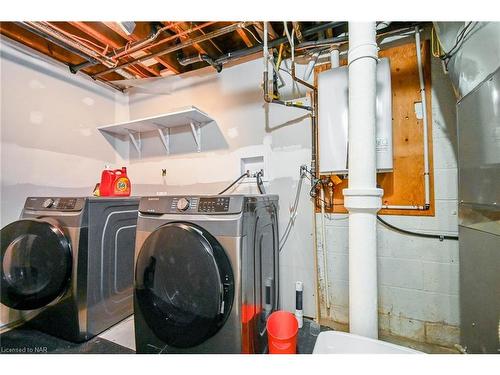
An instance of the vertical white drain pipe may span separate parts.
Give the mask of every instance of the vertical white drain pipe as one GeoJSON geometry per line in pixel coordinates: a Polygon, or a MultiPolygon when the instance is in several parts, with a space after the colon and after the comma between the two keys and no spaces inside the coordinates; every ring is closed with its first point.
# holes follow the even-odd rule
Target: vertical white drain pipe
{"type": "Polygon", "coordinates": [[[330,57],[331,69],[336,68],[340,66],[340,53],[339,49],[335,48],[336,49],[332,49],[330,53],[330,57]]]}
{"type": "Polygon", "coordinates": [[[323,267],[325,290],[325,300],[327,309],[331,309],[330,308],[329,283],[328,270],[327,247],[326,242],[326,236],[325,219],[324,221],[325,215],[325,201],[324,188],[321,184],[320,196],[321,202],[321,243],[323,259],[323,267]]]}
{"type": "Polygon", "coordinates": [[[350,332],[372,338],[378,338],[377,292],[377,250],[376,213],[381,207],[381,198],[384,190],[376,188],[376,72],[378,53],[375,22],[349,22],[349,49],[348,53],[349,91],[348,165],[349,179],[348,188],[343,190],[345,207],[349,210],[349,312],[350,332]]]}

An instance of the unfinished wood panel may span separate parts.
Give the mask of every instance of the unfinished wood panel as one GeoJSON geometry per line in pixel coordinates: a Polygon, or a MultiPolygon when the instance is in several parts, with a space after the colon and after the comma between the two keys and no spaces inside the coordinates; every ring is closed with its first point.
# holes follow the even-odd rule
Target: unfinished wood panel
{"type": "MultiPolygon", "coordinates": [[[[415,111],[415,103],[421,102],[419,79],[415,43],[411,43],[387,49],[379,52],[379,57],[389,57],[391,65],[393,135],[393,172],[387,173],[379,173],[377,177],[378,185],[384,190],[383,205],[419,205],[423,206],[425,202],[423,140],[423,120],[417,119],[415,111]]],[[[431,60],[429,41],[424,41],[422,50],[427,106],[430,185],[430,208],[426,210],[397,210],[381,209],[380,214],[427,216],[434,216],[434,182],[432,144],[431,60]]],[[[327,204],[327,212],[343,213],[348,212],[343,205],[343,197],[342,190],[348,186],[348,178],[333,187],[333,207],[330,203],[331,191],[325,193],[327,204]]],[[[316,73],[330,68],[329,63],[316,67],[316,73]]],[[[321,202],[317,201],[317,212],[321,202]]]]}

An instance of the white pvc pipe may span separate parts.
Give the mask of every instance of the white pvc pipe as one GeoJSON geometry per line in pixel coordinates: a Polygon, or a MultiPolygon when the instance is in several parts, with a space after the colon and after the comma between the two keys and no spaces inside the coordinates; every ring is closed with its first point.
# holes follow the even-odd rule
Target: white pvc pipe
{"type": "Polygon", "coordinates": [[[333,49],[330,53],[330,57],[331,69],[336,68],[340,66],[340,51],[337,49],[333,49]]]}
{"type": "Polygon", "coordinates": [[[304,81],[308,81],[309,80],[318,60],[320,53],[321,52],[315,52],[309,62],[304,73],[303,79],[304,81]]]}
{"type": "Polygon", "coordinates": [[[382,189],[378,189],[376,183],[376,70],[378,55],[375,22],[349,22],[349,50],[348,54],[349,70],[349,121],[348,138],[349,144],[348,163],[349,183],[348,188],[343,190],[345,207],[349,210],[349,321],[351,333],[378,339],[377,270],[377,248],[376,215],[381,206],[382,189]]]}
{"type": "Polygon", "coordinates": [[[324,277],[325,291],[325,300],[327,309],[330,309],[329,286],[328,271],[327,249],[326,242],[326,233],[324,217],[325,217],[325,200],[324,189],[321,185],[320,195],[321,203],[321,241],[323,260],[324,277]]]}
{"type": "Polygon", "coordinates": [[[415,37],[417,60],[419,76],[420,90],[422,106],[423,118],[423,127],[424,149],[424,176],[425,198],[425,205],[428,207],[430,203],[430,190],[429,167],[428,135],[428,126],[427,109],[426,98],[425,83],[424,79],[422,62],[420,34],[418,25],[415,29],[415,37]]]}
{"type": "MultiPolygon", "coordinates": [[[[268,60],[269,55],[268,46],[268,27],[267,22],[263,22],[263,54],[264,72],[267,73],[268,71],[268,64],[269,58],[268,60]]],[[[266,82],[264,82],[265,85],[269,84],[266,82]]]]}

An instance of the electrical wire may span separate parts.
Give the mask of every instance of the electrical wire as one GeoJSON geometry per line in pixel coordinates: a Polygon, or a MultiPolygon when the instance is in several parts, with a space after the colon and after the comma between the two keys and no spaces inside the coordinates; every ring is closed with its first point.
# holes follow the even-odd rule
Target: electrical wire
{"type": "Polygon", "coordinates": [[[243,28],[250,33],[257,43],[262,44],[262,41],[257,38],[256,36],[249,28],[245,27],[243,28]]]}
{"type": "Polygon", "coordinates": [[[441,240],[439,241],[448,240],[459,240],[458,236],[445,235],[441,235],[426,233],[415,232],[400,228],[393,225],[384,220],[378,215],[377,214],[377,219],[385,226],[391,229],[404,234],[421,237],[428,238],[433,238],[441,240]]]}
{"type": "Polygon", "coordinates": [[[245,177],[249,177],[249,172],[247,171],[230,184],[230,185],[220,192],[219,191],[218,195],[222,195],[223,194],[231,188],[245,177]]]}
{"type": "Polygon", "coordinates": [[[479,22],[468,22],[463,28],[457,35],[454,46],[450,50],[440,57],[445,63],[446,69],[450,60],[458,51],[462,45],[465,40],[475,28],[479,22]]]}

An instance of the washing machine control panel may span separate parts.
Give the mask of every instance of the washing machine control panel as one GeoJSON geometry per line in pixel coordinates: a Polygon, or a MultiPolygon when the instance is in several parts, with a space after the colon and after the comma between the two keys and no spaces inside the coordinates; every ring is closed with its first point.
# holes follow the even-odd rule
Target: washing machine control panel
{"type": "Polygon", "coordinates": [[[161,214],[187,214],[191,215],[196,214],[214,214],[218,215],[223,214],[233,214],[242,212],[243,208],[243,196],[232,195],[234,196],[167,196],[145,197],[141,198],[139,206],[139,211],[143,213],[156,215],[161,214]]]}
{"type": "Polygon", "coordinates": [[[64,211],[79,211],[83,208],[84,204],[84,198],[64,197],[29,197],[25,204],[25,209],[36,210],[64,211]]]}
{"type": "Polygon", "coordinates": [[[208,198],[199,198],[198,212],[226,212],[229,210],[229,206],[230,198],[228,197],[212,197],[208,198]]]}

